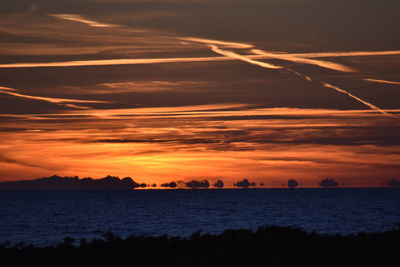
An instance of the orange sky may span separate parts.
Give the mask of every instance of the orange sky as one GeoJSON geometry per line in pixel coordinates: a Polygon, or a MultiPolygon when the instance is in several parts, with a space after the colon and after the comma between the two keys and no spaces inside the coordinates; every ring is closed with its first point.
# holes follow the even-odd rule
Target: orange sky
{"type": "MultiPolygon", "coordinates": [[[[138,1],[106,6],[112,2],[92,0],[55,9],[47,0],[40,5],[15,7],[3,3],[5,15],[0,19],[0,36],[8,41],[0,43],[0,138],[0,181],[30,179],[51,175],[104,177],[108,174],[122,177],[130,176],[138,182],[155,183],[194,179],[224,180],[228,185],[243,178],[270,186],[277,186],[294,177],[305,186],[314,186],[323,178],[335,179],[348,186],[378,186],[390,179],[400,177],[400,106],[399,41],[381,30],[383,40],[365,43],[362,29],[354,25],[356,39],[338,37],[334,40],[308,22],[319,17],[315,12],[303,23],[315,37],[297,36],[296,30],[277,25],[278,33],[268,26],[269,31],[254,31],[260,24],[247,17],[234,35],[223,26],[208,27],[209,34],[201,27],[191,9],[174,2],[178,10],[173,11],[160,4],[160,10],[149,12],[147,5],[138,1]],[[185,30],[179,21],[187,18],[194,27],[185,30]],[[86,12],[88,5],[99,12],[86,12]]],[[[280,4],[267,3],[254,4],[260,8],[281,10],[280,4]]],[[[188,5],[198,5],[198,13],[208,4],[211,9],[215,3],[198,3],[194,1],[188,5]]],[[[346,24],[332,21],[346,36],[346,24]]],[[[226,23],[236,23],[225,13],[219,18],[226,23]]],[[[237,13],[239,0],[226,11],[237,13]]],[[[289,11],[298,9],[297,3],[285,4],[289,11]]],[[[372,6],[368,1],[365,12],[367,17],[372,6]]],[[[374,27],[386,26],[386,21],[382,20],[374,27]]],[[[265,19],[280,19],[273,16],[265,19]]],[[[254,10],[254,16],[261,16],[254,10]]]]}

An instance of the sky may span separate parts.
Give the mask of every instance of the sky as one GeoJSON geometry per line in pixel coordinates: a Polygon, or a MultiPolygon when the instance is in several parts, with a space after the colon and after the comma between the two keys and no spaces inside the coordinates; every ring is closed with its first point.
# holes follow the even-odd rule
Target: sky
{"type": "Polygon", "coordinates": [[[273,187],[280,186],[289,179],[297,179],[304,186],[314,186],[323,178],[334,179],[347,186],[379,186],[389,180],[400,178],[400,24],[398,19],[399,1],[347,0],[143,0],[18,0],[0,2],[0,166],[0,181],[32,179],[52,175],[101,178],[109,174],[122,177],[129,176],[138,182],[153,183],[206,179],[212,182],[221,179],[230,184],[244,178],[273,187]]]}

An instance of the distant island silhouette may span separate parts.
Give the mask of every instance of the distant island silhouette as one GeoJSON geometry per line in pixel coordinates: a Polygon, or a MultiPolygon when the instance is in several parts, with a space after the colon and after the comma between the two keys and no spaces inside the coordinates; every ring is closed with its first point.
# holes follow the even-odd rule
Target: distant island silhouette
{"type": "Polygon", "coordinates": [[[324,188],[331,188],[336,187],[340,184],[336,181],[331,179],[324,179],[319,183],[319,187],[320,186],[324,188]]]}
{"type": "Polygon", "coordinates": [[[236,183],[234,183],[234,186],[243,188],[247,188],[253,186],[253,187],[257,185],[255,184],[257,183],[251,182],[250,183],[248,179],[243,179],[243,180],[236,183]]]}
{"type": "Polygon", "coordinates": [[[394,187],[400,187],[400,180],[393,179],[391,180],[388,182],[387,181],[387,186],[394,187]]]}
{"type": "Polygon", "coordinates": [[[140,184],[134,181],[132,178],[128,177],[121,179],[117,177],[113,176],[107,176],[101,179],[85,178],[80,179],[80,178],[76,176],[72,177],[62,177],[55,175],[51,176],[33,180],[14,181],[4,182],[0,183],[0,190],[27,190],[31,191],[36,190],[40,191],[51,190],[130,190],[135,188],[146,187],[147,185],[143,183],[140,184]]]}
{"type": "MultiPolygon", "coordinates": [[[[116,176],[108,176],[98,179],[88,177],[84,178],[79,178],[78,176],[68,177],[63,177],[56,175],[32,180],[10,181],[0,182],[0,191],[49,191],[72,190],[129,190],[141,188],[148,188],[152,189],[157,188],[156,184],[139,183],[135,181],[130,177],[120,178],[116,176]]],[[[207,180],[191,180],[186,182],[181,180],[177,181],[173,181],[160,184],[158,188],[173,189],[207,189],[212,187],[221,189],[225,187],[224,181],[220,180],[212,183],[207,180]]],[[[344,186],[344,183],[338,184],[340,183],[332,179],[324,178],[317,185],[322,188],[335,188],[340,186],[344,186]]],[[[243,179],[233,183],[233,187],[245,189],[250,188],[257,188],[257,184],[246,179],[243,179]]],[[[298,181],[294,179],[289,179],[286,184],[282,183],[282,187],[295,188],[301,187],[298,181]]],[[[381,185],[385,187],[400,187],[400,180],[392,179],[381,185]]],[[[265,188],[263,183],[259,183],[260,187],[265,188]]]]}
{"type": "Polygon", "coordinates": [[[291,179],[289,180],[288,181],[287,186],[290,188],[295,188],[299,186],[299,184],[296,180],[292,179],[291,179]]]}

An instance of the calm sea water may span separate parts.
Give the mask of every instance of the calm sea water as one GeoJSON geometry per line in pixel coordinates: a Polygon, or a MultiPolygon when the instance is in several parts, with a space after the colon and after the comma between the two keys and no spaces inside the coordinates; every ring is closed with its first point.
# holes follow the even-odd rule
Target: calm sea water
{"type": "Polygon", "coordinates": [[[89,191],[45,192],[0,192],[0,244],[8,240],[14,243],[22,241],[33,244],[42,245],[58,243],[66,236],[77,238],[100,238],[105,232],[110,231],[122,237],[141,234],[187,236],[198,230],[215,233],[228,229],[244,228],[253,229],[263,225],[296,226],[306,230],[327,233],[341,233],[346,234],[360,232],[382,231],[394,228],[396,223],[400,223],[400,189],[383,188],[379,189],[260,189],[188,190],[148,190],[126,191],[89,191]]]}

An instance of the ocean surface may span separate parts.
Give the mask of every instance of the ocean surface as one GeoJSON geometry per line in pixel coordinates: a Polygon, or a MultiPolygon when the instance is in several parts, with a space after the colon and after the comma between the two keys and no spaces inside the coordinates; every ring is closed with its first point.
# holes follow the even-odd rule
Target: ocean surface
{"type": "Polygon", "coordinates": [[[73,191],[51,192],[0,192],[0,244],[9,241],[16,243],[22,241],[29,244],[44,245],[56,244],[68,236],[78,239],[85,238],[101,238],[108,230],[122,237],[133,235],[168,235],[185,237],[199,230],[210,233],[217,233],[227,229],[236,229],[240,228],[253,229],[263,225],[294,226],[310,231],[316,231],[322,233],[340,233],[344,234],[382,231],[395,228],[400,221],[400,188],[350,189],[315,189],[256,189],[190,190],[143,190],[121,191],[73,191]]]}

